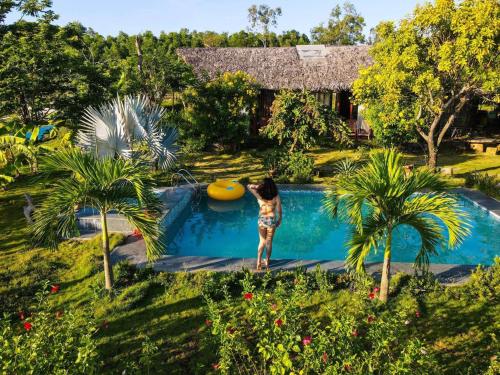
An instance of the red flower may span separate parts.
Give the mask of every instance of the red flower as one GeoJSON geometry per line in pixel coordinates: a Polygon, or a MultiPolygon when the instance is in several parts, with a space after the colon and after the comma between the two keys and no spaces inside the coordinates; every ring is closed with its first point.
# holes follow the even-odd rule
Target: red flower
{"type": "Polygon", "coordinates": [[[357,337],[359,336],[359,333],[357,329],[356,329],[352,331],[352,336],[357,337]]]}
{"type": "Polygon", "coordinates": [[[377,287],[375,287],[373,290],[374,293],[377,293],[381,290],[377,287]]]}
{"type": "Polygon", "coordinates": [[[328,356],[326,352],[324,352],[322,356],[322,361],[326,364],[328,360],[328,356]]]}
{"type": "Polygon", "coordinates": [[[211,326],[212,325],[212,321],[208,319],[206,319],[205,322],[206,326],[211,326]]]}
{"type": "Polygon", "coordinates": [[[306,346],[307,346],[311,344],[312,340],[311,336],[305,336],[302,340],[303,345],[306,346]]]}
{"type": "Polygon", "coordinates": [[[420,311],[416,311],[415,315],[416,315],[417,318],[420,318],[422,314],[421,313],[420,311]]]}
{"type": "Polygon", "coordinates": [[[368,323],[372,323],[375,319],[375,317],[370,315],[369,315],[367,319],[368,323]]]}
{"type": "Polygon", "coordinates": [[[216,370],[220,369],[220,364],[216,363],[214,363],[213,365],[212,363],[212,367],[215,371],[216,370]]]}
{"type": "Polygon", "coordinates": [[[352,370],[352,366],[349,364],[345,364],[344,366],[344,370],[348,372],[350,372],[352,370]]]}
{"type": "Polygon", "coordinates": [[[20,319],[20,320],[24,320],[25,318],[25,313],[24,311],[20,311],[19,310],[18,315],[20,319]]]}
{"type": "Polygon", "coordinates": [[[253,297],[253,293],[245,293],[244,295],[244,299],[247,300],[251,300],[253,297]]]}
{"type": "Polygon", "coordinates": [[[62,317],[63,316],[63,312],[61,311],[57,311],[55,314],[56,319],[58,319],[62,317]]]}
{"type": "Polygon", "coordinates": [[[227,332],[230,334],[234,334],[236,330],[234,328],[230,327],[227,329],[227,332]]]}
{"type": "Polygon", "coordinates": [[[25,322],[23,325],[25,330],[28,331],[30,331],[32,328],[32,324],[28,322],[25,322]]]}
{"type": "Polygon", "coordinates": [[[369,293],[368,297],[369,297],[370,300],[373,300],[375,297],[375,293],[369,293]]]}
{"type": "Polygon", "coordinates": [[[139,229],[135,228],[132,233],[132,237],[134,237],[138,239],[142,238],[143,236],[139,229]]]}
{"type": "Polygon", "coordinates": [[[275,322],[276,326],[281,327],[283,323],[282,319],[279,319],[275,320],[275,322]]]}
{"type": "Polygon", "coordinates": [[[51,286],[50,293],[54,293],[53,294],[58,292],[60,289],[60,285],[56,284],[55,284],[51,286]]]}

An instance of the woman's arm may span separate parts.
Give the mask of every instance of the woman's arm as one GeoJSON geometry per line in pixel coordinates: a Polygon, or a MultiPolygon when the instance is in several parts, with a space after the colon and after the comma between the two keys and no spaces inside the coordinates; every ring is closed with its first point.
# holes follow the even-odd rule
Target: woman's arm
{"type": "Polygon", "coordinates": [[[252,184],[248,184],[247,187],[248,191],[254,195],[256,199],[260,200],[261,199],[257,192],[258,187],[259,185],[252,184]]]}
{"type": "Polygon", "coordinates": [[[282,206],[280,197],[278,194],[277,199],[277,209],[279,217],[277,222],[276,227],[279,227],[281,225],[282,219],[282,206]]]}

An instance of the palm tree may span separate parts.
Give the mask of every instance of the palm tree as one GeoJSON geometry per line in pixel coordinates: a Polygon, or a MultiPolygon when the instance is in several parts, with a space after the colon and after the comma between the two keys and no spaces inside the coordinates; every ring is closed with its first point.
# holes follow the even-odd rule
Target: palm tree
{"type": "Polygon", "coordinates": [[[99,212],[101,220],[105,283],[106,289],[110,290],[113,285],[113,277],[110,259],[109,236],[107,222],[107,215],[111,210],[122,215],[143,234],[148,259],[153,260],[160,256],[165,249],[157,217],[160,213],[162,205],[154,191],[154,183],[142,162],[120,158],[98,157],[93,153],[86,153],[78,148],[72,148],[44,157],[41,162],[41,171],[50,173],[63,171],[69,173],[68,177],[55,180],[54,187],[49,197],[41,203],[35,212],[32,231],[35,244],[47,245],[56,249],[59,241],[79,234],[76,215],[79,207],[93,208],[99,212]]]}
{"type": "Polygon", "coordinates": [[[379,299],[386,302],[388,297],[393,230],[400,225],[412,226],[421,236],[421,246],[415,260],[416,267],[423,269],[428,267],[430,255],[437,254],[437,245],[445,244],[444,227],[448,235],[447,246],[454,249],[469,233],[469,226],[465,213],[459,209],[457,200],[444,192],[447,186],[438,176],[427,169],[419,169],[409,174],[405,174],[401,160],[402,155],[393,149],[371,153],[368,164],[353,174],[340,175],[335,188],[327,192],[324,203],[325,209],[334,216],[339,214],[354,227],[348,245],[347,267],[359,271],[364,271],[364,261],[371,251],[376,251],[384,243],[384,258],[379,299]]]}
{"type": "Polygon", "coordinates": [[[122,99],[118,97],[110,102],[103,105],[98,108],[88,107],[84,113],[80,130],[77,136],[79,145],[94,152],[101,157],[114,157],[137,158],[145,154],[154,164],[166,170],[172,166],[176,159],[177,148],[175,144],[177,137],[177,130],[171,126],[164,127],[160,126],[165,110],[159,106],[153,104],[144,96],[126,96],[122,99]]]}

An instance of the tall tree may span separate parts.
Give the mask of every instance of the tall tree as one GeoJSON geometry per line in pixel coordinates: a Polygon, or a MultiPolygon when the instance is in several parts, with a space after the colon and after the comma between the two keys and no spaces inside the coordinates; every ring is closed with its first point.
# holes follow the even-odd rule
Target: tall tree
{"type": "Polygon", "coordinates": [[[402,155],[392,149],[372,153],[367,165],[354,173],[348,173],[341,175],[334,188],[328,192],[325,201],[325,208],[334,216],[340,214],[347,219],[354,228],[347,245],[348,249],[347,266],[358,271],[363,271],[365,261],[369,254],[383,246],[384,256],[379,299],[386,303],[388,298],[391,260],[394,251],[392,238],[395,229],[402,225],[413,227],[420,235],[421,243],[415,262],[418,268],[426,268],[429,263],[429,256],[437,253],[437,248],[440,244],[452,248],[458,245],[469,233],[466,214],[462,212],[456,199],[443,192],[446,186],[437,175],[426,169],[420,169],[407,175],[403,170],[402,155]],[[447,231],[447,242],[443,233],[447,231]]]}
{"type": "Polygon", "coordinates": [[[375,43],[371,49],[374,64],[362,70],[353,90],[357,101],[368,107],[367,118],[374,126],[391,123],[391,127],[398,126],[402,132],[416,131],[425,142],[428,150],[428,165],[436,169],[439,147],[467,103],[474,97],[487,101],[499,102],[500,72],[500,5],[497,0],[465,0],[458,3],[452,0],[438,0],[433,4],[429,3],[417,7],[411,16],[401,21],[398,26],[390,22],[381,23],[377,28],[375,43]]]}
{"type": "Polygon", "coordinates": [[[312,39],[314,43],[318,44],[335,45],[353,45],[365,42],[365,37],[363,33],[363,29],[365,25],[365,20],[356,10],[353,4],[346,1],[341,8],[339,5],[332,9],[327,25],[321,24],[311,30],[312,39]]]}
{"type": "Polygon", "coordinates": [[[55,17],[54,13],[50,9],[52,5],[52,0],[0,0],[0,26],[5,20],[7,14],[13,11],[16,11],[20,13],[22,19],[24,16],[39,17],[43,17],[47,19],[54,19],[55,17]]]}
{"type": "Polygon", "coordinates": [[[107,157],[99,158],[95,153],[85,153],[77,147],[49,155],[42,160],[41,167],[45,173],[62,172],[70,174],[67,178],[54,180],[53,193],[36,208],[33,228],[34,244],[44,244],[56,249],[59,241],[79,234],[77,226],[76,207],[83,206],[99,211],[101,219],[103,258],[106,289],[111,290],[113,286],[113,274],[111,266],[107,214],[111,211],[121,214],[135,227],[139,229],[145,240],[147,258],[153,260],[160,256],[165,250],[157,217],[160,213],[161,203],[154,191],[154,183],[147,168],[138,161],[107,157]]]}
{"type": "Polygon", "coordinates": [[[165,37],[156,38],[150,31],[143,34],[131,37],[124,34],[122,41],[115,41],[120,44],[123,43],[124,51],[118,54],[122,56],[120,66],[121,75],[117,88],[120,93],[125,94],[132,94],[143,93],[154,105],[160,105],[168,94],[180,91],[193,82],[194,76],[190,67],[186,64],[176,55],[175,50],[167,41],[165,37]]]}
{"type": "Polygon", "coordinates": [[[265,48],[268,44],[268,40],[270,27],[275,27],[277,24],[277,17],[281,16],[282,12],[281,7],[273,8],[269,7],[268,5],[263,4],[258,6],[253,4],[248,10],[248,19],[250,23],[250,29],[257,32],[260,32],[261,36],[261,40],[265,48]]]}
{"type": "Polygon", "coordinates": [[[6,31],[0,41],[0,114],[4,115],[14,113],[18,114],[25,125],[43,123],[55,118],[63,119],[75,123],[85,107],[101,99],[105,92],[108,80],[95,66],[83,57],[81,46],[78,40],[82,38],[84,31],[71,24],[66,27],[52,26],[46,19],[33,23],[22,21],[5,27],[6,31]]]}

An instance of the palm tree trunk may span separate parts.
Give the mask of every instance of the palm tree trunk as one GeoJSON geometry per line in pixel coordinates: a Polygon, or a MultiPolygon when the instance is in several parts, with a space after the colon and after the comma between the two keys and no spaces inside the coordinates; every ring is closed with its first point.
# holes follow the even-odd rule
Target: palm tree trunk
{"type": "Polygon", "coordinates": [[[388,233],[386,240],[386,244],[384,252],[384,260],[381,279],[380,294],[379,299],[383,302],[387,302],[388,298],[389,289],[390,275],[391,249],[392,233],[392,228],[389,228],[388,233]]]}
{"type": "Polygon", "coordinates": [[[105,278],[105,287],[107,290],[111,290],[113,285],[113,272],[110,257],[109,238],[107,226],[107,220],[105,212],[101,212],[102,235],[103,257],[104,268],[105,278]]]}

